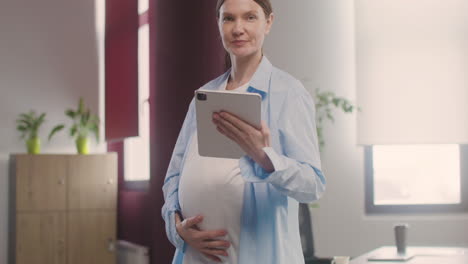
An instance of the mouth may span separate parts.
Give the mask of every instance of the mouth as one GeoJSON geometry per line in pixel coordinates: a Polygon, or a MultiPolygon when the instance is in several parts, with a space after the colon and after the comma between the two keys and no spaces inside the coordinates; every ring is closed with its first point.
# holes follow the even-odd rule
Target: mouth
{"type": "Polygon", "coordinates": [[[235,45],[242,45],[248,42],[247,40],[236,40],[231,42],[235,45]]]}

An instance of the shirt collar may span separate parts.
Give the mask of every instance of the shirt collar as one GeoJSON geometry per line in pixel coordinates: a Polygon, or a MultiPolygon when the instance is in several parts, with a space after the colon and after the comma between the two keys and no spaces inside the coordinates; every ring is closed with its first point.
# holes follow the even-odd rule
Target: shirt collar
{"type": "MultiPolygon", "coordinates": [[[[266,56],[263,56],[261,61],[257,69],[252,77],[250,82],[250,86],[248,87],[247,92],[252,92],[260,94],[263,100],[266,96],[268,92],[269,88],[270,79],[273,66],[272,65],[266,56]]],[[[218,81],[211,82],[200,89],[207,90],[213,90],[218,89],[220,85],[228,79],[231,72],[232,68],[216,79],[218,81]]]]}

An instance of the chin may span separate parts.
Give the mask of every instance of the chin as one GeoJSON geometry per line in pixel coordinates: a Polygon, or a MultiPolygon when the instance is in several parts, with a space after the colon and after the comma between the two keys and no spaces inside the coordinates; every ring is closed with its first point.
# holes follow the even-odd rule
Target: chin
{"type": "Polygon", "coordinates": [[[234,50],[236,49],[230,51],[231,54],[235,56],[233,57],[239,58],[243,58],[251,56],[257,53],[259,51],[255,50],[234,50]]]}

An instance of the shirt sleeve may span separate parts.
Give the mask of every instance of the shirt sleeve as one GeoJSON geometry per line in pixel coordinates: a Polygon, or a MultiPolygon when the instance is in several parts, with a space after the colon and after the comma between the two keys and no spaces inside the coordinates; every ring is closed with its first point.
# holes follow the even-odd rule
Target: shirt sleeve
{"type": "Polygon", "coordinates": [[[325,179],[321,169],[316,127],[315,120],[315,105],[309,93],[304,88],[302,93],[288,95],[283,106],[278,122],[278,133],[280,145],[282,153],[279,153],[271,147],[262,148],[270,159],[274,167],[274,171],[270,173],[266,171],[250,157],[245,155],[239,160],[239,164],[243,178],[248,182],[266,182],[271,183],[278,191],[303,203],[311,202],[319,199],[325,191],[325,179]]]}
{"type": "Polygon", "coordinates": [[[191,133],[191,127],[194,120],[194,100],[192,100],[190,104],[189,109],[180,132],[168,167],[163,186],[163,193],[165,202],[162,208],[162,216],[165,222],[165,228],[169,241],[177,248],[184,251],[186,246],[184,241],[178,234],[176,230],[175,219],[175,215],[176,211],[180,211],[179,197],[178,194],[180,174],[184,155],[191,133]]]}

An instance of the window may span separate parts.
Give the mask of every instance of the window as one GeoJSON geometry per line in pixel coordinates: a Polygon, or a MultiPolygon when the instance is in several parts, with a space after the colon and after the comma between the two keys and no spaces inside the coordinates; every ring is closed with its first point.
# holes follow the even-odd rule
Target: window
{"type": "Polygon", "coordinates": [[[466,187],[467,171],[463,164],[468,158],[468,147],[464,145],[375,145],[366,147],[365,153],[366,159],[366,213],[427,213],[450,212],[462,212],[468,209],[468,200],[466,187]]]}
{"type": "Polygon", "coordinates": [[[149,34],[148,11],[148,0],[140,0],[138,4],[139,20],[140,21],[138,33],[138,79],[139,123],[139,137],[126,138],[124,141],[124,177],[127,187],[133,187],[138,188],[143,187],[147,187],[150,176],[150,122],[149,99],[149,47],[149,34]]]}
{"type": "Polygon", "coordinates": [[[359,145],[365,146],[366,176],[366,213],[435,213],[468,211],[467,186],[467,171],[468,155],[466,150],[468,142],[468,105],[466,101],[468,94],[466,73],[468,69],[468,60],[463,60],[467,55],[468,40],[464,34],[468,20],[466,13],[468,1],[417,1],[390,1],[356,0],[355,5],[356,86],[357,103],[363,111],[358,114],[357,127],[357,140],[359,145]]]}

